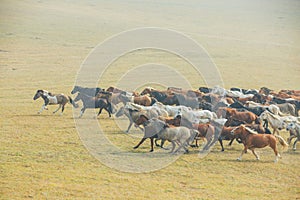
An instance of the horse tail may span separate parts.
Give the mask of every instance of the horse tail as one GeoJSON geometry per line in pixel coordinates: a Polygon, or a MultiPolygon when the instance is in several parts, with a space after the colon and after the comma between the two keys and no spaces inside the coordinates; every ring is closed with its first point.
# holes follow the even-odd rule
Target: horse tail
{"type": "Polygon", "coordinates": [[[69,101],[73,106],[74,108],[78,108],[79,107],[78,104],[75,103],[70,96],[68,96],[69,100],[69,101]]]}
{"type": "Polygon", "coordinates": [[[274,137],[275,135],[275,137],[283,147],[283,149],[287,148],[288,147],[288,143],[280,136],[275,134],[274,137]]]}
{"type": "Polygon", "coordinates": [[[157,99],[153,97],[149,97],[151,98],[151,102],[150,106],[151,106],[157,102],[157,99]]]}

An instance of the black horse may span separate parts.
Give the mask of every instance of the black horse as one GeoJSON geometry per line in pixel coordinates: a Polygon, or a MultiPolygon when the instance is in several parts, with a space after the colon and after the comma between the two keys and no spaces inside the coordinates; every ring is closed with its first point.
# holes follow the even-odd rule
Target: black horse
{"type": "Polygon", "coordinates": [[[75,94],[77,92],[83,93],[89,96],[96,96],[99,92],[104,91],[104,90],[98,87],[94,88],[90,88],[78,86],[74,86],[73,91],[72,89],[71,94],[75,94]]]}
{"type": "Polygon", "coordinates": [[[97,116],[99,116],[104,108],[108,113],[110,118],[113,112],[111,107],[106,99],[102,98],[98,98],[91,96],[89,96],[83,93],[78,93],[77,97],[74,100],[74,102],[76,102],[80,100],[83,102],[83,107],[81,110],[81,112],[79,118],[82,117],[83,114],[87,108],[100,108],[100,109],[97,116]]]}

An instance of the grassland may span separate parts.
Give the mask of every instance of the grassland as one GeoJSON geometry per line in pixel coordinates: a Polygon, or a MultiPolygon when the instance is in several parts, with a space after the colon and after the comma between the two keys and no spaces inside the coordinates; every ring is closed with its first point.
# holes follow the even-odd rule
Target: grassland
{"type": "MultiPolygon", "coordinates": [[[[282,152],[283,158],[275,165],[272,150],[267,148],[258,151],[261,156],[261,161],[255,161],[253,155],[247,153],[242,162],[235,161],[243,146],[235,144],[221,153],[218,144],[206,157],[199,159],[197,149],[181,157],[163,169],[147,173],[126,173],[108,167],[94,158],[84,146],[77,132],[73,116],[71,105],[68,105],[63,116],[52,115],[53,107],[49,106],[49,110],[40,115],[36,114],[42,103],[41,99],[35,102],[31,99],[37,89],[45,89],[58,93],[70,94],[81,63],[96,45],[112,35],[129,29],[146,26],[153,26],[173,29],[186,34],[196,40],[207,50],[218,67],[226,88],[236,86],[246,88],[257,88],[265,86],[275,89],[299,89],[300,60],[299,15],[299,1],[278,1],[274,2],[256,1],[246,2],[238,1],[220,2],[216,1],[204,2],[189,1],[185,3],[181,1],[145,1],[141,2],[129,1],[90,1],[86,2],[76,1],[69,2],[53,1],[26,1],[1,1],[0,12],[0,110],[1,114],[0,161],[0,199],[146,199],[150,198],[163,199],[300,199],[299,164],[299,150],[282,152]]],[[[203,85],[203,81],[186,62],[171,54],[165,52],[148,50],[130,53],[115,61],[107,71],[99,83],[100,87],[107,87],[114,84],[129,68],[146,63],[162,63],[173,67],[188,78],[194,88],[203,85]]],[[[98,120],[104,128],[107,137],[123,151],[144,154],[149,150],[148,142],[135,152],[132,148],[139,139],[124,134],[111,118],[104,114],[98,120]]],[[[88,120],[93,111],[89,111],[83,120],[88,120]]],[[[287,138],[287,132],[283,131],[282,135],[287,138]]],[[[156,149],[156,154],[162,153],[156,149]]]]}

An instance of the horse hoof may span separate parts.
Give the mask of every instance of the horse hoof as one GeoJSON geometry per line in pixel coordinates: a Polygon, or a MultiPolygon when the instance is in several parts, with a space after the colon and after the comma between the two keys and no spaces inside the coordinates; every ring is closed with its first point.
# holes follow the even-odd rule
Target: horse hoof
{"type": "Polygon", "coordinates": [[[148,152],[153,152],[155,150],[151,150],[148,152]]]}
{"type": "Polygon", "coordinates": [[[133,147],[133,149],[137,149],[139,147],[134,146],[136,147],[133,147]]]}
{"type": "Polygon", "coordinates": [[[293,148],[293,151],[296,151],[296,148],[293,148]]]}
{"type": "Polygon", "coordinates": [[[237,158],[237,161],[241,161],[241,158],[237,158]]]}

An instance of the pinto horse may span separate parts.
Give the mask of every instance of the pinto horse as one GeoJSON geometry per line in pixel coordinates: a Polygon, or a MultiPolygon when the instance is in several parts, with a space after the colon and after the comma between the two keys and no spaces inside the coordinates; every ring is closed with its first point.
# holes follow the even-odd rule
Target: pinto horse
{"type": "Polygon", "coordinates": [[[83,104],[83,108],[81,110],[79,118],[81,118],[83,114],[87,108],[100,108],[100,109],[97,115],[98,116],[100,115],[103,109],[104,109],[108,112],[109,116],[110,117],[111,117],[111,113],[113,113],[112,107],[110,105],[107,100],[103,98],[99,98],[91,96],[89,96],[83,93],[78,93],[78,94],[74,100],[76,102],[80,100],[81,100],[83,104]]]}
{"type": "Polygon", "coordinates": [[[61,107],[61,116],[62,114],[65,106],[68,102],[72,104],[73,106],[73,107],[77,108],[78,106],[72,99],[72,98],[63,94],[60,94],[54,95],[51,93],[45,90],[37,90],[36,94],[34,95],[33,100],[35,100],[41,97],[43,98],[44,102],[43,106],[42,107],[38,113],[39,115],[45,109],[47,109],[47,105],[52,105],[59,104],[59,107],[53,113],[53,114],[56,113],[61,107]]]}
{"type": "Polygon", "coordinates": [[[283,148],[288,147],[287,143],[282,137],[278,135],[264,134],[259,134],[251,129],[247,127],[244,125],[240,125],[231,131],[231,134],[241,139],[242,143],[244,144],[244,148],[240,156],[237,160],[241,160],[243,155],[243,154],[247,152],[247,149],[250,149],[256,158],[258,160],[259,160],[259,156],[255,153],[255,148],[263,148],[267,146],[270,146],[273,150],[275,154],[275,158],[274,162],[277,162],[280,155],[278,152],[277,147],[277,139],[279,142],[283,147],[283,148]]]}

